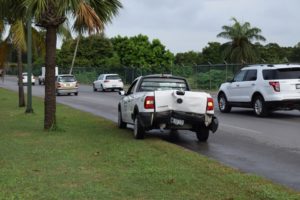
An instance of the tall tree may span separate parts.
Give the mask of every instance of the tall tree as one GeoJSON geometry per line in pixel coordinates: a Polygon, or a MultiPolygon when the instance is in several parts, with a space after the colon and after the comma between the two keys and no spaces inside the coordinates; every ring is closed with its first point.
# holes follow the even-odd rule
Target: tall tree
{"type": "Polygon", "coordinates": [[[207,64],[208,62],[213,63],[222,63],[225,61],[222,59],[221,52],[221,44],[218,42],[210,42],[209,41],[208,46],[204,47],[202,51],[203,59],[204,63],[207,64]]]}
{"type": "Polygon", "coordinates": [[[11,12],[21,14],[20,10],[22,10],[24,16],[33,16],[37,25],[46,29],[46,53],[45,64],[46,68],[45,83],[45,108],[44,129],[48,130],[56,127],[56,107],[55,84],[56,49],[57,33],[59,26],[67,20],[67,16],[71,16],[75,17],[74,30],[82,33],[83,32],[88,31],[88,33],[96,32],[100,32],[103,30],[106,23],[111,21],[112,17],[116,15],[118,11],[122,6],[119,0],[88,0],[90,1],[82,0],[18,0],[14,1],[8,0],[2,0],[2,8],[0,12],[10,15],[4,10],[8,10],[11,12]]]}
{"type": "MultiPolygon", "coordinates": [[[[22,19],[15,19],[11,18],[6,20],[7,22],[10,26],[6,26],[2,29],[5,30],[9,33],[8,34],[7,38],[3,41],[3,47],[4,47],[8,47],[11,43],[16,50],[17,56],[18,79],[18,85],[19,103],[19,107],[24,107],[25,105],[25,101],[23,83],[23,75],[22,77],[23,67],[22,54],[26,51],[27,47],[26,46],[26,26],[22,19]]],[[[43,52],[45,48],[44,43],[44,36],[38,30],[33,27],[32,26],[33,40],[33,44],[34,42],[33,48],[36,52],[38,50],[42,52],[42,55],[44,55],[43,52]]],[[[8,48],[5,48],[7,49],[3,52],[6,56],[7,55],[9,50],[8,48]]],[[[39,53],[41,52],[37,52],[35,53],[39,53]]]]}
{"type": "Polygon", "coordinates": [[[167,51],[165,47],[157,38],[150,42],[148,36],[139,34],[139,35],[128,38],[129,37],[124,37],[118,36],[111,39],[114,49],[118,54],[120,61],[122,65],[128,67],[132,67],[135,69],[155,72],[156,73],[161,73],[170,72],[171,68],[170,67],[174,60],[174,56],[168,49],[167,51]]]}
{"type": "Polygon", "coordinates": [[[292,62],[300,63],[300,41],[293,49],[290,56],[289,55],[289,60],[292,62]]]}
{"type": "Polygon", "coordinates": [[[17,51],[17,55],[18,77],[18,83],[19,103],[19,107],[24,107],[25,105],[25,101],[23,83],[23,78],[22,74],[23,70],[22,53],[26,51],[26,39],[25,28],[24,24],[22,20],[19,20],[15,21],[11,26],[10,33],[9,35],[12,41],[12,42],[15,47],[17,51]]]}
{"type": "Polygon", "coordinates": [[[179,65],[187,66],[191,66],[198,65],[203,63],[203,58],[201,53],[199,52],[191,51],[187,51],[189,52],[178,53],[176,54],[174,64],[179,65]]]}
{"type": "Polygon", "coordinates": [[[257,41],[263,41],[267,40],[261,35],[261,29],[255,27],[251,27],[250,23],[246,22],[242,24],[238,22],[236,18],[232,18],[233,24],[232,26],[226,26],[226,25],[222,27],[223,31],[216,36],[220,37],[231,40],[230,41],[222,45],[223,52],[224,58],[228,61],[238,63],[250,63],[255,61],[256,56],[256,52],[252,43],[252,42],[257,41]]]}

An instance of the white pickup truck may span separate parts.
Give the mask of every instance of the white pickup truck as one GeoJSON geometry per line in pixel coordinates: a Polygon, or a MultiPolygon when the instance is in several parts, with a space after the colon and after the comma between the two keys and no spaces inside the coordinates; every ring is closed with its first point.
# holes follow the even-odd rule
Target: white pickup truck
{"type": "Polygon", "coordinates": [[[168,75],[150,75],[146,76],[142,76],[135,79],[126,93],[123,90],[118,93],[123,96],[118,105],[118,128],[126,128],[127,124],[134,124],[134,137],[137,139],[144,139],[145,131],[153,129],[160,129],[162,132],[164,129],[177,130],[190,130],[196,132],[196,135],[199,141],[207,141],[210,131],[215,132],[218,127],[218,121],[214,114],[214,107],[213,98],[207,92],[195,92],[191,91],[185,78],[168,75]]]}

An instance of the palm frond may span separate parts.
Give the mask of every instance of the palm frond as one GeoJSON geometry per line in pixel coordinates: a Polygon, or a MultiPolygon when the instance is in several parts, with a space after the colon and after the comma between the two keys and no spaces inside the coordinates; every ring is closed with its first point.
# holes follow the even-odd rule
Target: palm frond
{"type": "Polygon", "coordinates": [[[25,52],[27,47],[26,42],[26,33],[24,23],[22,20],[18,20],[16,21],[11,26],[10,34],[11,36],[13,45],[17,47],[18,48],[22,49],[23,52],[25,52]]]}
{"type": "Polygon", "coordinates": [[[33,26],[32,29],[32,37],[33,49],[35,53],[36,54],[41,56],[44,57],[46,53],[45,35],[45,32],[40,31],[36,29],[33,26]]]}
{"type": "Polygon", "coordinates": [[[122,5],[120,1],[118,0],[89,0],[90,4],[94,9],[97,14],[102,21],[104,23],[111,22],[112,18],[116,15],[118,14],[119,7],[120,8],[122,8],[122,5]]]}
{"type": "Polygon", "coordinates": [[[89,5],[86,3],[82,1],[81,1],[78,7],[78,9],[76,13],[76,19],[73,28],[80,33],[82,33],[86,30],[90,33],[96,32],[100,32],[104,29],[104,25],[103,21],[101,21],[94,9],[89,5]]]}
{"type": "Polygon", "coordinates": [[[72,39],[72,36],[71,31],[68,25],[67,20],[66,22],[59,26],[57,33],[58,33],[58,37],[59,37],[64,40],[72,39]]]}

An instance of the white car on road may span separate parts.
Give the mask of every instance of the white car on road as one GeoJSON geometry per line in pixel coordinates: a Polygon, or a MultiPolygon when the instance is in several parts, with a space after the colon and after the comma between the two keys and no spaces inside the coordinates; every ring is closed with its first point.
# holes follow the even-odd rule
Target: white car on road
{"type": "Polygon", "coordinates": [[[146,76],[141,76],[134,80],[127,92],[123,91],[118,92],[123,96],[118,105],[118,124],[119,128],[125,128],[127,124],[134,124],[134,137],[137,139],[143,139],[146,130],[159,129],[162,131],[165,129],[174,130],[190,130],[196,132],[196,135],[199,141],[205,141],[208,139],[210,131],[215,132],[218,127],[218,123],[217,119],[214,115],[214,106],[213,99],[207,92],[195,92],[191,91],[185,78],[168,75],[150,75],[146,76]]]}
{"type": "Polygon", "coordinates": [[[296,109],[300,110],[300,65],[296,64],[282,64],[270,65],[263,64],[265,65],[251,65],[243,68],[235,75],[233,79],[221,85],[218,94],[218,103],[220,111],[224,113],[230,112],[232,107],[245,107],[252,108],[257,116],[266,116],[271,112],[277,110],[289,110],[296,109]]]}
{"type": "MultiPolygon", "coordinates": [[[[22,73],[23,84],[28,84],[28,74],[29,73],[26,72],[22,73]]],[[[31,76],[31,81],[32,85],[35,85],[35,78],[32,74],[31,76]]]]}
{"type": "Polygon", "coordinates": [[[118,74],[100,74],[98,78],[93,83],[93,91],[100,91],[113,90],[117,89],[118,90],[123,90],[124,85],[122,80],[118,74]]]}

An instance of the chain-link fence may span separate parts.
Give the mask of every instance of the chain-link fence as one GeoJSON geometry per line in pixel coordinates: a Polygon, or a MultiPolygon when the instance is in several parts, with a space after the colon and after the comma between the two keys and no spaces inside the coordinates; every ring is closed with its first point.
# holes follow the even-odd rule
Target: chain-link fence
{"type": "MultiPolygon", "coordinates": [[[[214,64],[210,65],[183,66],[173,66],[169,72],[160,72],[163,73],[185,77],[188,81],[192,89],[211,90],[216,90],[219,88],[220,84],[232,78],[235,73],[242,67],[241,65],[231,64],[214,64]]],[[[80,81],[86,83],[90,83],[97,78],[99,74],[108,73],[115,73],[119,74],[122,78],[125,84],[130,84],[135,78],[139,76],[153,74],[157,74],[157,69],[155,73],[154,71],[139,68],[129,67],[125,67],[117,68],[113,70],[106,70],[99,68],[94,68],[74,67],[73,72],[80,81]]],[[[68,73],[70,69],[60,69],[60,73],[68,73]]]]}
{"type": "MultiPolygon", "coordinates": [[[[73,67],[73,73],[81,83],[91,84],[100,74],[107,73],[115,73],[119,74],[122,78],[124,83],[128,85],[138,76],[153,74],[162,73],[185,77],[188,81],[192,89],[211,90],[216,90],[219,88],[220,84],[232,78],[235,73],[242,67],[241,65],[231,64],[213,64],[209,65],[183,66],[174,65],[167,71],[161,71],[161,73],[159,68],[154,71],[152,70],[134,67],[117,67],[112,69],[95,67],[73,67]]],[[[41,67],[35,66],[33,69],[33,73],[36,77],[41,74],[41,67]]],[[[12,74],[16,75],[17,71],[16,67],[11,67],[6,69],[7,74],[12,74]]],[[[68,74],[71,68],[59,68],[59,74],[68,74]]]]}

